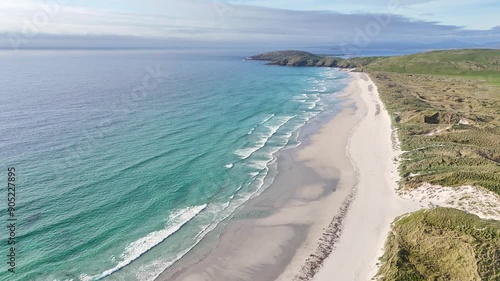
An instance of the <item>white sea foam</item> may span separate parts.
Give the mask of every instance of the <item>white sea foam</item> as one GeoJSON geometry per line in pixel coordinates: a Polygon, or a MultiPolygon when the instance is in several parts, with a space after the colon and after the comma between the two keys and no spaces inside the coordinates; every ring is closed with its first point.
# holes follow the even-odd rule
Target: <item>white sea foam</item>
{"type": "Polygon", "coordinates": [[[121,256],[122,260],[117,266],[102,273],[97,279],[103,278],[117,271],[126,266],[157,245],[179,230],[182,226],[191,220],[207,207],[206,203],[205,205],[190,207],[175,212],[168,218],[168,225],[165,229],[149,233],[148,235],[133,242],[127,246],[124,252],[121,256]]]}
{"type": "Polygon", "coordinates": [[[86,274],[82,274],[79,276],[79,280],[82,281],[90,281],[92,280],[92,276],[90,276],[86,274]]]}
{"type": "Polygon", "coordinates": [[[148,281],[152,281],[156,279],[163,271],[172,265],[177,261],[183,257],[197,245],[202,240],[205,235],[216,227],[211,224],[205,226],[195,237],[195,242],[191,246],[180,252],[173,258],[169,260],[156,260],[149,264],[142,266],[138,272],[136,272],[136,276],[139,280],[148,281]]]}
{"type": "Polygon", "coordinates": [[[320,94],[314,93],[316,94],[311,94],[307,96],[310,97],[316,100],[319,99],[320,99],[320,94]]]}
{"type": "Polygon", "coordinates": [[[308,96],[306,95],[308,94],[302,94],[299,96],[295,96],[291,98],[291,101],[294,101],[302,103],[306,101],[307,101],[308,96]]]}
{"type": "MultiPolygon", "coordinates": [[[[241,206],[262,189],[264,180],[262,181],[254,192],[247,193],[237,200],[233,201],[237,192],[241,190],[243,186],[241,184],[235,192],[235,194],[230,197],[230,201],[225,203],[212,205],[207,208],[205,213],[215,215],[211,223],[203,226],[201,230],[195,235],[193,244],[189,247],[176,255],[174,258],[167,260],[156,260],[148,264],[142,266],[136,273],[136,277],[141,280],[152,281],[156,279],[162,272],[184,256],[197,245],[198,245],[205,236],[213,230],[224,220],[230,216],[241,206]]],[[[260,173],[264,179],[267,175],[268,171],[267,169],[264,173],[260,173]]]]}
{"type": "Polygon", "coordinates": [[[291,100],[300,101],[306,99],[307,99],[308,95],[306,94],[302,94],[298,96],[293,96],[291,100]]]}
{"type": "MultiPolygon", "coordinates": [[[[266,168],[269,161],[267,160],[255,160],[248,163],[248,167],[254,168],[254,169],[258,170],[262,170],[266,168]]],[[[258,173],[257,174],[258,176],[258,173]]]]}
{"type": "MultiPolygon", "coordinates": [[[[234,198],[243,187],[243,185],[240,185],[229,198],[231,199],[229,200],[233,200],[234,198]]],[[[228,206],[230,203],[232,202],[228,202],[228,206]]]]}
{"type": "MultiPolygon", "coordinates": [[[[271,151],[266,150],[270,157],[276,152],[285,147],[289,144],[291,138],[296,130],[297,130],[307,123],[310,119],[314,117],[324,110],[324,108],[321,102],[321,94],[309,94],[305,96],[308,98],[304,104],[308,110],[299,115],[295,115],[294,117],[298,117],[296,121],[293,122],[291,128],[282,135],[280,134],[277,138],[272,137],[276,142],[271,151]]],[[[254,153],[265,145],[270,138],[274,135],[277,130],[275,127],[271,135],[267,135],[253,147],[242,149],[237,151],[237,155],[245,159],[249,158],[254,153]]],[[[248,167],[256,169],[260,171],[268,166],[270,158],[269,159],[255,159],[247,163],[248,167]]],[[[295,147],[301,143],[298,139],[298,133],[295,147]]],[[[280,127],[287,123],[291,118],[280,124],[280,127]]]]}
{"type": "Polygon", "coordinates": [[[272,114],[267,117],[261,122],[260,121],[260,125],[261,125],[265,123],[271,119],[276,115],[274,114],[272,114]]]}
{"type": "Polygon", "coordinates": [[[256,142],[254,146],[245,148],[242,148],[235,151],[235,154],[239,156],[240,158],[245,159],[249,158],[251,155],[263,147],[264,147],[267,142],[278,130],[280,128],[284,125],[291,119],[296,116],[284,116],[282,117],[276,117],[278,123],[270,126],[266,126],[267,131],[259,134],[258,137],[260,138],[256,142]]]}
{"type": "MultiPolygon", "coordinates": [[[[264,185],[266,179],[270,171],[269,166],[275,163],[277,159],[275,156],[272,156],[272,159],[268,162],[267,166],[268,165],[263,172],[261,177],[257,177],[255,181],[259,183],[257,186],[256,190],[247,197],[246,200],[247,201],[254,196],[258,195],[265,190],[264,185]]],[[[272,178],[271,183],[270,181],[269,186],[274,180],[274,178],[272,178]]]]}
{"type": "MultiPolygon", "coordinates": [[[[227,203],[212,205],[205,209],[206,205],[204,206],[205,212],[203,213],[215,215],[211,223],[202,227],[201,231],[198,232],[194,238],[194,243],[171,259],[167,260],[157,260],[143,266],[135,273],[137,278],[146,281],[153,281],[166,269],[174,264],[175,262],[183,257],[197,245],[198,245],[205,236],[214,229],[224,220],[231,216],[238,208],[253,197],[262,193],[266,186],[269,186],[275,179],[271,179],[266,185],[266,180],[270,171],[269,166],[276,162],[277,158],[271,154],[271,159],[258,163],[264,167],[260,172],[254,172],[250,173],[254,178],[250,185],[253,186],[252,192],[248,192],[241,194],[237,199],[238,192],[244,187],[241,184],[227,203]]],[[[283,147],[278,147],[273,153],[274,153],[283,147]]]]}
{"type": "Polygon", "coordinates": [[[321,100],[321,96],[320,98],[319,94],[313,94],[309,95],[310,99],[309,99],[305,102],[304,103],[306,106],[308,110],[310,110],[316,107],[321,100]]]}
{"type": "Polygon", "coordinates": [[[316,102],[307,102],[309,103],[304,103],[306,104],[308,109],[310,110],[316,107],[317,103],[316,105],[316,102]]]}

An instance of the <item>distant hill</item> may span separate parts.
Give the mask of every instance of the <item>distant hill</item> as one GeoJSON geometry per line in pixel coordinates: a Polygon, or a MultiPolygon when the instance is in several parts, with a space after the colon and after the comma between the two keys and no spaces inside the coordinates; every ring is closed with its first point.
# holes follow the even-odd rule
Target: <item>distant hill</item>
{"type": "Polygon", "coordinates": [[[410,55],[384,58],[363,66],[359,69],[365,71],[380,71],[404,73],[461,76],[480,79],[500,86],[500,50],[488,49],[462,49],[460,50],[454,50],[434,51],[410,55]]]}
{"type": "Polygon", "coordinates": [[[284,51],[276,51],[268,52],[252,56],[248,59],[255,60],[271,61],[267,64],[272,65],[303,67],[307,66],[314,67],[328,67],[351,68],[361,67],[381,58],[382,57],[364,57],[345,59],[337,57],[316,55],[308,52],[292,50],[288,50],[284,51]]]}
{"type": "Polygon", "coordinates": [[[362,49],[357,48],[356,46],[351,44],[326,47],[324,46],[320,48],[328,48],[340,52],[349,52],[351,49],[355,54],[357,50],[358,51],[377,51],[384,50],[389,51],[412,50],[424,52],[434,50],[466,49],[477,48],[489,48],[500,49],[500,42],[491,42],[483,43],[479,44],[475,43],[464,42],[456,40],[447,40],[449,41],[444,41],[432,43],[410,42],[396,42],[376,43],[372,43],[362,49]]]}

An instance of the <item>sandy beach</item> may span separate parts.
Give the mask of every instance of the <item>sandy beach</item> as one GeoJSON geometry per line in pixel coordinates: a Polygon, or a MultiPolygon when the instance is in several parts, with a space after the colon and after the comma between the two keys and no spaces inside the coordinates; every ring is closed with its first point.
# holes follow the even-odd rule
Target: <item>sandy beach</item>
{"type": "Polygon", "coordinates": [[[310,125],[303,133],[304,144],[297,148],[284,151],[277,157],[278,173],[271,187],[249,202],[227,225],[218,238],[214,240],[211,247],[193,250],[183,260],[160,275],[157,280],[221,280],[311,280],[316,273],[314,280],[324,281],[345,280],[369,280],[376,272],[377,259],[381,256],[384,242],[392,222],[396,216],[418,209],[419,204],[398,197],[396,193],[397,165],[393,160],[396,155],[391,138],[390,119],[378,97],[377,89],[365,73],[351,73],[350,84],[341,96],[343,110],[325,124],[310,125]]]}
{"type": "Polygon", "coordinates": [[[398,177],[396,159],[399,152],[397,146],[391,139],[392,132],[390,118],[378,96],[377,88],[366,74],[354,74],[360,76],[358,83],[361,96],[368,109],[366,117],[362,120],[353,132],[347,150],[357,170],[358,178],[357,191],[343,227],[343,234],[335,249],[323,265],[322,269],[316,276],[314,280],[321,281],[346,280],[370,280],[376,275],[378,258],[383,254],[383,247],[392,222],[396,217],[405,213],[418,210],[421,206],[414,201],[400,198],[396,193],[398,177]]]}

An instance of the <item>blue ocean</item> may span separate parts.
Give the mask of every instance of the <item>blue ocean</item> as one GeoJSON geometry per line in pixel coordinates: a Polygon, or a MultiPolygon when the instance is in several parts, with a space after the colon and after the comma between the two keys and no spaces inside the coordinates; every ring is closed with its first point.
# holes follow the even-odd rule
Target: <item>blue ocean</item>
{"type": "MultiPolygon", "coordinates": [[[[336,96],[345,86],[347,74],[336,69],[266,66],[264,62],[243,60],[256,53],[184,51],[46,51],[0,52],[0,145],[3,210],[7,205],[7,167],[16,167],[16,214],[18,218],[16,233],[16,275],[6,272],[8,247],[6,242],[1,242],[1,280],[152,280],[196,246],[202,244],[205,236],[219,227],[250,199],[270,186],[277,172],[274,163],[280,150],[299,146],[301,128],[313,118],[330,115],[340,110],[336,96]]],[[[1,238],[6,241],[8,233],[2,226],[1,238]]],[[[7,212],[2,212],[2,222],[7,224],[7,212]]]]}

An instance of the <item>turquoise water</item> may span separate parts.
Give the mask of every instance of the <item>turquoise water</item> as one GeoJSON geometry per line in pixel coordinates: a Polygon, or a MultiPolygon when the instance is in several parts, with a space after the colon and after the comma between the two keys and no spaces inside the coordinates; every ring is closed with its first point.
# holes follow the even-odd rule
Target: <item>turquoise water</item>
{"type": "MultiPolygon", "coordinates": [[[[301,127],[321,112],[333,112],[339,109],[334,95],[344,88],[346,74],[333,69],[272,67],[256,61],[244,61],[240,55],[166,53],[162,52],[21,52],[16,54],[0,54],[0,155],[4,172],[8,166],[15,166],[17,173],[16,213],[18,217],[16,275],[7,274],[5,262],[0,274],[2,280],[151,280],[200,242],[202,238],[251,197],[261,192],[271,183],[276,172],[272,165],[279,150],[299,145],[298,136],[301,127]]],[[[3,184],[7,182],[6,172],[1,176],[3,184]]],[[[7,253],[8,247],[3,243],[2,253],[7,253]]],[[[8,219],[3,211],[2,220],[8,219]]]]}

